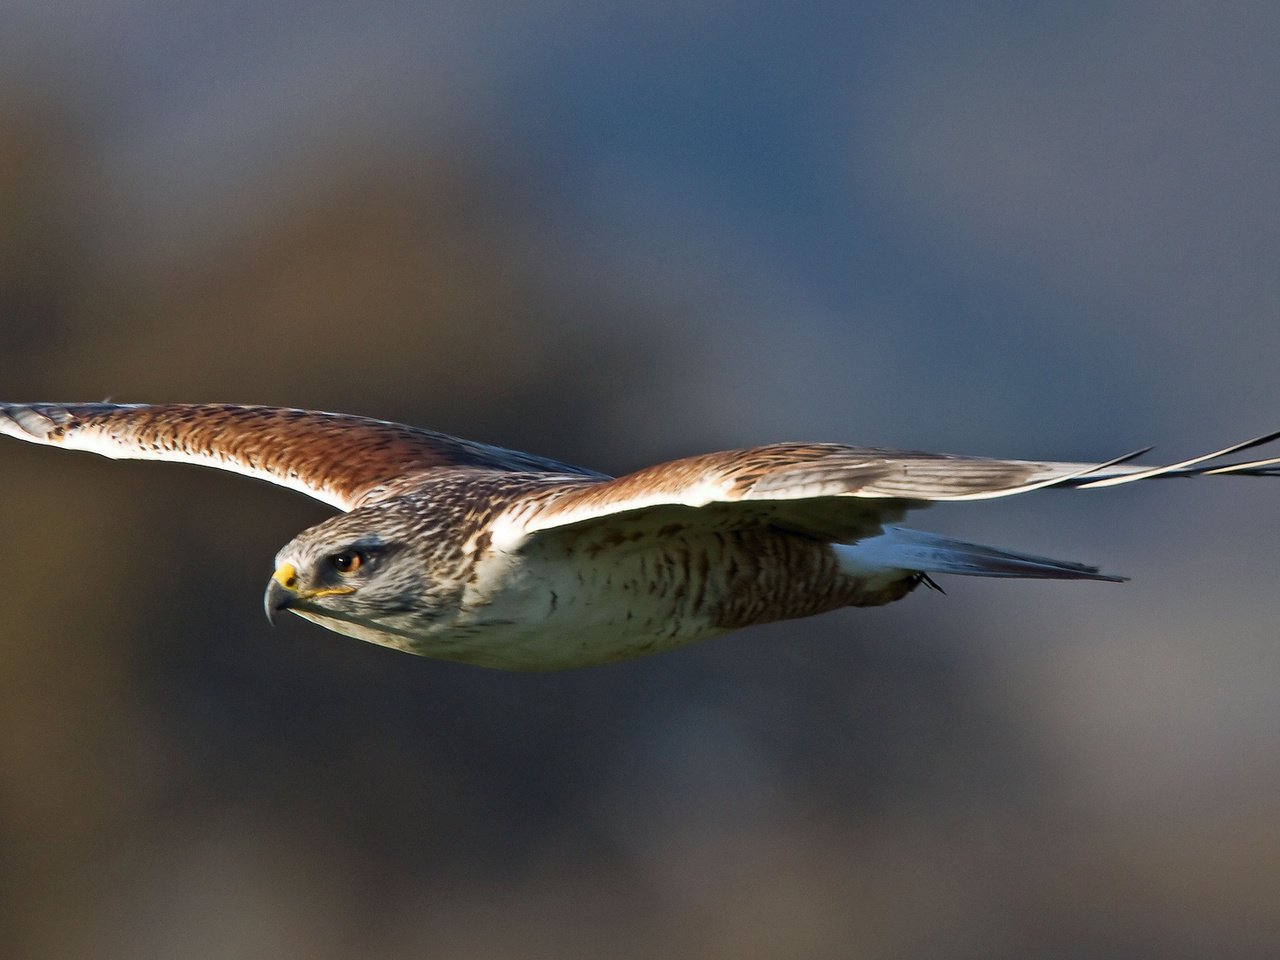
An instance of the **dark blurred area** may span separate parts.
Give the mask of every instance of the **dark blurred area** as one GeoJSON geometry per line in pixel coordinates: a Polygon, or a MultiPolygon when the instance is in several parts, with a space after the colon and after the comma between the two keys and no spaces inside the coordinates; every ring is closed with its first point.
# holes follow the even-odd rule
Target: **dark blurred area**
{"type": "MultiPolygon", "coordinates": [[[[1151,441],[1173,459],[1280,426],[1280,225],[1280,17],[1268,7],[1131,4],[1068,11],[1052,5],[802,4],[437,4],[97,5],[17,2],[0,13],[0,390],[9,400],[240,401],[329,409],[398,420],[617,472],[699,451],[784,439],[824,439],[1011,456],[1102,459],[1151,441]]],[[[872,958],[1275,957],[1280,950],[1280,653],[1274,590],[1280,485],[1227,479],[938,509],[914,524],[1134,575],[1126,586],[956,581],[890,607],[756,629],[651,660],[549,676],[510,675],[413,658],[290,621],[270,630],[258,603],[275,551],[327,508],[268,485],[177,465],[119,462],[5,442],[0,457],[7,586],[0,624],[0,942],[13,958],[792,957],[872,958]]]]}

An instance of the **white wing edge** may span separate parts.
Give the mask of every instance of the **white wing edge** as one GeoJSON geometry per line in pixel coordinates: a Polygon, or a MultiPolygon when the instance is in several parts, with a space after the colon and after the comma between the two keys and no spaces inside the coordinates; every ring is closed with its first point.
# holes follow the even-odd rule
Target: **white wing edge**
{"type": "MultiPolygon", "coordinates": [[[[241,463],[217,454],[196,454],[176,450],[152,448],[120,439],[100,429],[81,425],[69,430],[58,440],[51,436],[59,427],[71,422],[62,423],[30,406],[18,405],[0,405],[0,434],[37,444],[91,453],[115,460],[146,460],[189,464],[208,467],[260,480],[301,493],[342,511],[350,510],[353,504],[345,497],[308,483],[296,473],[281,474],[241,463]]],[[[145,404],[119,404],[120,408],[135,408],[149,406],[145,404]]]]}

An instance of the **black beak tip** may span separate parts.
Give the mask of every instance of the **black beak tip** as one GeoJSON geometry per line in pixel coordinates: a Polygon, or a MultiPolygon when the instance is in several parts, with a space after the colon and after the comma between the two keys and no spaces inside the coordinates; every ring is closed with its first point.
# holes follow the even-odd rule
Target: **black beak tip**
{"type": "Polygon", "coordinates": [[[269,584],[264,595],[264,610],[269,623],[274,626],[276,622],[276,615],[290,606],[295,594],[273,579],[269,584]]]}

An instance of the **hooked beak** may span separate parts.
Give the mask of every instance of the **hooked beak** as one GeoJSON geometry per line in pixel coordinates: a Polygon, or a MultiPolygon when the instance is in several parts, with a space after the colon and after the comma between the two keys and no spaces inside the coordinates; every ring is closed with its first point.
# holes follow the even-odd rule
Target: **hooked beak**
{"type": "Polygon", "coordinates": [[[298,602],[320,597],[349,594],[355,591],[355,587],[330,587],[318,589],[302,589],[296,569],[292,564],[284,563],[273,575],[264,594],[264,608],[269,622],[274,625],[275,615],[279,612],[296,606],[298,602]]]}
{"type": "Polygon", "coordinates": [[[267,586],[264,597],[264,607],[268,622],[274,625],[276,614],[288,608],[299,597],[297,572],[292,564],[283,564],[273,575],[267,586]]]}

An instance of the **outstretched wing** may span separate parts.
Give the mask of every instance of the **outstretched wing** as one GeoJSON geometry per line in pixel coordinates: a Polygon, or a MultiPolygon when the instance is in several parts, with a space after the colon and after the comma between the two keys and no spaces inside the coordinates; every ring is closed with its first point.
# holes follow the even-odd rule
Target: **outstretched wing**
{"type": "Polygon", "coordinates": [[[221,404],[128,405],[97,403],[93,404],[0,404],[0,432],[28,441],[93,452],[115,459],[144,459],[193,463],[244,474],[296,490],[344,510],[410,489],[429,471],[445,468],[477,468],[504,471],[543,472],[599,477],[596,473],[549,460],[399,424],[347,415],[270,407],[221,404]]]}
{"type": "Polygon", "coordinates": [[[899,520],[905,511],[935,502],[992,499],[1052,487],[1095,488],[1162,476],[1196,476],[1213,474],[1280,475],[1280,457],[1214,466],[1219,458],[1280,439],[1280,431],[1181,462],[1159,467],[1135,466],[1128,463],[1147,449],[1103,463],[1090,464],[993,459],[826,444],[779,444],[692,457],[656,466],[606,482],[566,485],[510,512],[501,526],[502,541],[510,548],[548,532],[604,525],[654,531],[692,524],[706,531],[764,524],[845,544],[880,531],[884,523],[899,520]]]}

